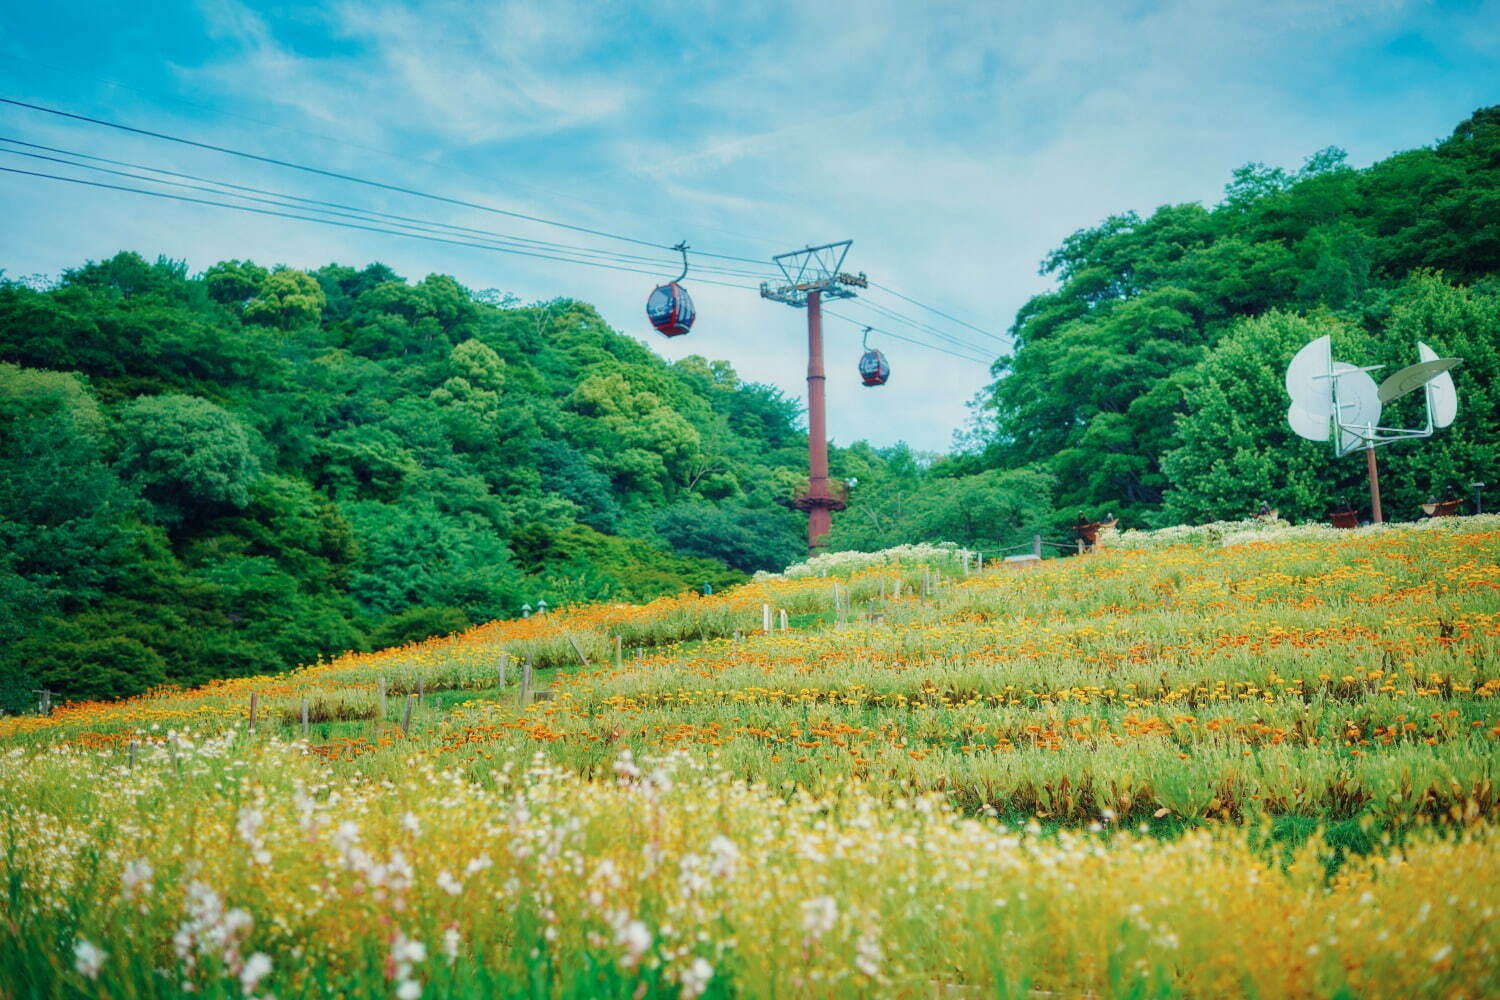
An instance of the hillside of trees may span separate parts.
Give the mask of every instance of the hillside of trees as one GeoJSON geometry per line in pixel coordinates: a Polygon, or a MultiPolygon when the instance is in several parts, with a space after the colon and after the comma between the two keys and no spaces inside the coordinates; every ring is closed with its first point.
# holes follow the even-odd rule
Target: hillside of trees
{"type": "MultiPolygon", "coordinates": [[[[1131,211],[1069,236],[1041,265],[1057,287],[1026,302],[1011,328],[1017,347],[992,368],[996,376],[955,471],[1028,469],[1052,475],[1057,485],[1057,521],[1112,512],[1135,527],[1242,517],[1264,499],[1292,519],[1320,519],[1343,498],[1368,506],[1363,454],[1335,461],[1329,447],[1299,439],[1285,424],[1284,366],[1304,342],[1329,332],[1337,359],[1396,368],[1417,361],[1416,340],[1465,359],[1455,374],[1461,400],[1458,421],[1429,440],[1392,445],[1380,451],[1388,517],[1409,520],[1427,495],[1499,475],[1500,352],[1500,106],[1479,110],[1434,147],[1400,153],[1362,170],[1351,169],[1337,148],[1315,153],[1296,173],[1255,163],[1234,172],[1221,203],[1166,205],[1144,218],[1131,211]]],[[[1420,393],[1387,410],[1385,422],[1420,427],[1420,393]]]]}
{"type": "Polygon", "coordinates": [[[759,568],[780,567],[801,554],[799,518],[773,503],[777,468],[794,467],[805,449],[796,403],[700,358],[670,366],[637,342],[609,330],[588,306],[562,301],[531,307],[480,301],[445,276],[408,284],[382,265],[303,272],[229,260],[190,278],[182,264],[125,254],[76,269],[40,291],[13,282],[0,289],[0,659],[12,690],[44,685],[70,696],[119,695],[152,686],[279,669],[344,649],[387,645],[518,613],[524,603],[643,598],[709,584],[722,587],[759,568]]]}
{"type": "MultiPolygon", "coordinates": [[[[410,283],[380,264],[302,271],[227,260],[191,276],[183,263],[125,252],[46,281],[0,281],[0,711],[20,709],[43,686],[66,698],[123,696],[149,688],[287,668],[347,649],[387,646],[518,613],[524,604],[640,599],[737,580],[802,558],[804,519],[781,504],[805,475],[806,438],[798,402],[699,356],[670,364],[575,300],[523,305],[496,292],[472,293],[441,274],[410,283]]],[[[1426,496],[1500,474],[1500,107],[1478,111],[1444,140],[1356,171],[1335,148],[1312,155],[1296,173],[1255,164],[1236,170],[1219,205],[1166,205],[1145,218],[1129,212],[1068,237],[1041,265],[1057,286],[1022,307],[1011,330],[1016,342],[950,457],[858,443],[830,449],[831,472],[857,484],[828,541],[835,550],[945,540],[994,550],[1108,511],[1134,528],[1242,517],[1264,499],[1292,520],[1321,519],[1342,500],[1365,503],[1364,460],[1293,436],[1285,422],[1284,365],[1303,342],[1330,332],[1338,359],[1397,367],[1416,361],[1416,340],[1461,357],[1459,421],[1431,439],[1381,449],[1387,518],[1412,518],[1426,496]]],[[[1388,410],[1387,423],[1419,423],[1418,393],[1388,410]]]]}
{"type": "MultiPolygon", "coordinates": [[[[633,599],[731,584],[758,570],[777,570],[805,556],[805,518],[781,504],[805,476],[806,442],[799,404],[774,388],[742,381],[728,364],[693,357],[670,365],[638,341],[610,329],[590,306],[569,300],[522,306],[494,292],[475,295],[440,274],[411,284],[381,264],[302,271],[228,260],[191,276],[183,263],[126,253],[70,271],[54,282],[0,282],[0,710],[18,710],[43,686],[66,698],[122,696],[152,687],[284,669],[350,648],[379,648],[521,613],[523,605],[633,599]]],[[[862,443],[834,451],[834,460],[870,482],[866,535],[950,537],[944,491],[887,509],[884,501],[928,477],[927,462],[903,447],[876,449],[862,443]]],[[[1049,487],[1003,517],[968,525],[976,539],[1020,534],[1046,515],[1050,483],[1024,472],[1020,480],[1049,487]]]]}

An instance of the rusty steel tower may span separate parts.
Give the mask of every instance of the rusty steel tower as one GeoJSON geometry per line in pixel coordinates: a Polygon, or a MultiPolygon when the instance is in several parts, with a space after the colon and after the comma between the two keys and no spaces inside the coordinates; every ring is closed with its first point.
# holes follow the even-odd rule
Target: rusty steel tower
{"type": "Polygon", "coordinates": [[[821,304],[824,298],[838,299],[855,297],[855,288],[869,287],[864,273],[850,274],[841,271],[852,239],[777,255],[773,259],[786,279],[784,284],[761,283],[761,297],[808,310],[808,366],[809,476],[806,492],[793,499],[793,506],[808,512],[808,545],[810,553],[815,552],[831,528],[831,512],[845,508],[844,490],[831,490],[828,472],[825,387],[822,341],[821,304]]]}

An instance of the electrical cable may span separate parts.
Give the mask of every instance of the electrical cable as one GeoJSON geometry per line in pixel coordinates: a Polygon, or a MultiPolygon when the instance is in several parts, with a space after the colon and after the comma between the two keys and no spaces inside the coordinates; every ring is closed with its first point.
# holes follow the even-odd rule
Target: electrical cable
{"type": "MultiPolygon", "coordinates": [[[[363,144],[221,108],[216,108],[171,94],[143,89],[106,76],[81,72],[76,68],[63,68],[21,53],[0,51],[0,58],[27,62],[71,79],[82,76],[115,88],[126,90],[144,97],[167,101],[222,117],[231,117],[265,128],[272,128],[285,132],[418,166],[432,166],[419,159],[375,146],[363,144]]],[[[556,190],[525,181],[514,181],[544,195],[563,198],[597,209],[599,205],[570,192],[556,190]]],[[[769,246],[775,245],[766,238],[695,222],[697,227],[748,242],[754,242],[769,246]]],[[[623,205],[616,205],[611,208],[644,218],[658,219],[657,215],[623,205]]],[[[487,183],[493,183],[494,178],[484,176],[460,165],[456,170],[487,183]]],[[[738,258],[749,263],[752,258],[738,258]]]]}
{"type": "Polygon", "coordinates": [[[936,351],[978,364],[989,366],[991,362],[981,358],[959,353],[936,345],[912,339],[890,331],[872,326],[824,307],[822,311],[826,315],[842,320],[862,329],[867,328],[882,335],[930,350],[936,351]]]}
{"type": "MultiPolygon", "coordinates": [[[[658,273],[620,265],[521,250],[505,249],[486,244],[364,225],[210,200],[65,176],[5,167],[0,167],[0,172],[60,181],[97,188],[140,194],[163,199],[199,204],[256,214],[310,222],[337,227],[400,236],[443,244],[489,250],[519,256],[577,264],[611,270],[654,276],[658,273]]],[[[698,283],[755,291],[755,286],[703,278],[698,283]]]]}
{"type": "MultiPolygon", "coordinates": [[[[148,137],[357,184],[491,213],[558,228],[661,250],[672,250],[671,246],[600,230],[423,191],[416,189],[248,152],[49,107],[0,96],[0,103],[148,137]]],[[[699,256],[758,264],[763,262],[748,258],[699,251],[699,256]]]]}
{"type": "Polygon", "coordinates": [[[990,338],[1009,342],[1014,344],[1014,338],[993,333],[962,320],[933,306],[927,305],[887,286],[871,281],[870,286],[917,306],[990,338]]]}
{"type": "Polygon", "coordinates": [[[900,323],[912,329],[938,338],[956,346],[982,354],[988,351],[986,347],[951,335],[932,326],[912,319],[902,314],[875,303],[860,299],[858,303],[884,317],[900,323]]]}
{"type": "MultiPolygon", "coordinates": [[[[299,202],[314,207],[306,210],[365,221],[390,219],[392,224],[425,232],[451,231],[494,238],[509,246],[560,252],[634,264],[658,265],[665,271],[669,263],[638,255],[531,239],[493,231],[376,211],[324,200],[308,198],[144,165],[81,153],[0,136],[0,141],[101,163],[109,163],[173,177],[202,181],[212,187],[166,180],[23,151],[0,148],[0,153],[23,156],[152,183],[172,186],[283,207],[300,207],[285,202],[299,202]],[[235,193],[242,191],[273,196],[267,198],[235,193]]],[[[708,266],[695,269],[703,272],[738,277],[760,277],[754,272],[708,266]]]]}

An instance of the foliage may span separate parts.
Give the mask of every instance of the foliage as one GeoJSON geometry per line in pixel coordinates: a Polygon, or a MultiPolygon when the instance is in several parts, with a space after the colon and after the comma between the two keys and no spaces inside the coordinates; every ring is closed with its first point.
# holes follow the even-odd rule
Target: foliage
{"type": "Polygon", "coordinates": [[[332,264],[313,273],[231,259],[190,277],[183,263],[124,253],[68,272],[54,288],[0,283],[0,676],[6,710],[33,703],[31,689],[46,685],[61,698],[135,694],[163,681],[184,683],[281,669],[377,641],[400,642],[515,613],[528,600],[642,599],[744,579],[741,568],[779,567],[801,553],[787,513],[775,504],[781,467],[805,453],[795,406],[767,387],[743,383],[728,365],[696,359],[672,365],[604,325],[592,308],[566,300],[527,307],[478,301],[449,277],[433,274],[411,285],[379,263],[359,270],[332,264]],[[660,536],[653,525],[667,500],[749,536],[715,545],[701,530],[660,536]]]}
{"type": "Polygon", "coordinates": [[[1041,467],[1057,476],[1059,510],[1114,511],[1136,526],[1248,513],[1259,498],[1302,516],[1321,516],[1354,479],[1327,454],[1321,476],[1312,467],[1313,451],[1286,435],[1283,392],[1266,373],[1284,359],[1296,318],[1342,331],[1334,339],[1357,353],[1359,364],[1415,362],[1415,334],[1431,329],[1433,346],[1463,354],[1469,365],[1456,374],[1462,398],[1474,400],[1455,428],[1426,443],[1394,447],[1389,478],[1397,516],[1413,517],[1412,501],[1448,481],[1469,482],[1494,467],[1486,442],[1496,435],[1490,373],[1500,251],[1500,108],[1480,109],[1434,147],[1397,154],[1364,170],[1351,169],[1335,148],[1316,153],[1295,173],[1254,163],[1235,172],[1219,206],[1165,205],[1147,217],[1127,212],[1069,236],[1042,264],[1058,286],[1023,305],[1012,328],[1017,349],[994,364],[997,377],[974,424],[987,441],[966,443],[989,468],[1041,467]],[[1214,429],[1203,404],[1234,426],[1214,429]],[[1268,349],[1260,364],[1252,364],[1257,339],[1268,349]]]}

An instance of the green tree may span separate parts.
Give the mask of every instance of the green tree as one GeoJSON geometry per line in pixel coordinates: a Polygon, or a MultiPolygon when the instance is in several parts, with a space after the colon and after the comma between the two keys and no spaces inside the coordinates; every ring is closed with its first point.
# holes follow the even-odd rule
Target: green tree
{"type": "Polygon", "coordinates": [[[142,398],[122,407],[119,413],[120,432],[123,443],[117,465],[123,476],[153,502],[162,519],[169,521],[195,516],[217,504],[245,507],[260,467],[248,431],[230,412],[206,400],[181,394],[142,398]]]}
{"type": "Polygon", "coordinates": [[[281,266],[268,274],[261,283],[254,296],[244,303],[245,320],[285,330],[316,322],[320,317],[327,300],[322,288],[314,277],[305,272],[281,266]]]}

